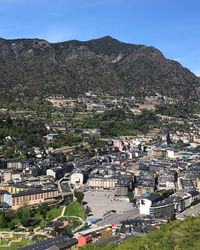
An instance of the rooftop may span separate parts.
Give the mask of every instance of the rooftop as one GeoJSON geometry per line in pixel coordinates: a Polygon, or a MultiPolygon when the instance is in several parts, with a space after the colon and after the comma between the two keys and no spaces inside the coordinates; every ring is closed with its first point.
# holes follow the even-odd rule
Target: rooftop
{"type": "Polygon", "coordinates": [[[60,236],[55,238],[46,240],[41,242],[35,243],[37,244],[27,246],[23,248],[20,248],[20,250],[45,250],[50,248],[51,247],[56,246],[54,245],[59,246],[61,244],[67,244],[66,248],[67,247],[71,247],[69,246],[77,244],[77,239],[73,238],[71,239],[67,236],[60,236]]]}
{"type": "Polygon", "coordinates": [[[40,189],[31,189],[33,190],[28,190],[13,194],[12,193],[12,197],[16,197],[28,195],[36,194],[49,192],[53,191],[57,191],[57,189],[46,190],[40,189]]]}

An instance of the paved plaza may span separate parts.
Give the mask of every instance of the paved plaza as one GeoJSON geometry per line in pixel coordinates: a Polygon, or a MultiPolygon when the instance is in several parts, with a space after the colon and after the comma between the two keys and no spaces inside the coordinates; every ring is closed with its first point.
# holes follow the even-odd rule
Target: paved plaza
{"type": "Polygon", "coordinates": [[[92,214],[91,218],[102,218],[105,213],[111,210],[115,210],[117,214],[123,214],[125,210],[126,211],[127,211],[133,208],[133,205],[124,199],[117,200],[117,199],[114,195],[114,191],[104,190],[99,190],[97,191],[88,191],[84,193],[84,200],[91,209],[92,210],[92,214]]]}

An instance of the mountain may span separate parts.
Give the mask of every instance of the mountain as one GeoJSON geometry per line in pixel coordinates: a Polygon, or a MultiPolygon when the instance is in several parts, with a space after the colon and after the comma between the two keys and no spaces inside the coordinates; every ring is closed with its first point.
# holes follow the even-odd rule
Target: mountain
{"type": "Polygon", "coordinates": [[[53,94],[62,94],[66,96],[76,96],[88,90],[93,90],[100,93],[131,95],[151,95],[157,93],[163,94],[167,96],[182,99],[186,99],[197,98],[200,93],[200,83],[199,78],[175,61],[166,59],[160,51],[154,47],[142,45],[136,45],[124,43],[107,36],[99,39],[82,42],[76,40],[58,43],[50,43],[44,40],[36,39],[20,39],[10,40],[0,39],[0,95],[9,99],[32,98],[36,96],[43,97],[53,94]]]}

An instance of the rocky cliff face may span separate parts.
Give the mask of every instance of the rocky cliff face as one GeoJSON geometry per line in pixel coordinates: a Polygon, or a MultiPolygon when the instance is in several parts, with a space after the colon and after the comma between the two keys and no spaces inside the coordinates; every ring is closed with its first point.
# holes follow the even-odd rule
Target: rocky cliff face
{"type": "Polygon", "coordinates": [[[23,98],[25,96],[31,97],[38,96],[43,97],[50,94],[63,94],[66,96],[75,96],[90,89],[104,93],[131,95],[149,95],[154,93],[158,93],[181,99],[195,98],[199,96],[199,79],[187,69],[182,67],[179,63],[165,58],[160,51],[155,48],[142,45],[135,45],[123,43],[110,37],[102,38],[85,42],[73,41],[51,44],[44,40],[34,39],[24,39],[10,40],[0,39],[0,94],[8,98],[13,97],[23,98]]]}

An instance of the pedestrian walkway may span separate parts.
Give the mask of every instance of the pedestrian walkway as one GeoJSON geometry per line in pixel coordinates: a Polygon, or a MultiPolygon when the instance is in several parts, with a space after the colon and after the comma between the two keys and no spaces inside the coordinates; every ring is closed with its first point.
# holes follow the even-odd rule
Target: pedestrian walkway
{"type": "Polygon", "coordinates": [[[64,216],[66,208],[66,206],[64,206],[62,210],[61,215],[53,219],[53,221],[56,221],[60,218],[64,216]]]}

